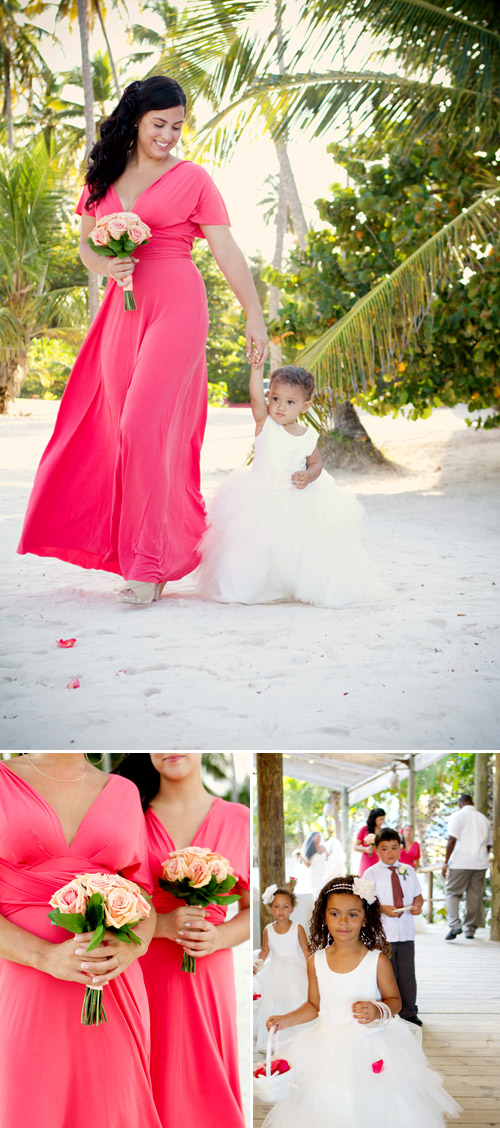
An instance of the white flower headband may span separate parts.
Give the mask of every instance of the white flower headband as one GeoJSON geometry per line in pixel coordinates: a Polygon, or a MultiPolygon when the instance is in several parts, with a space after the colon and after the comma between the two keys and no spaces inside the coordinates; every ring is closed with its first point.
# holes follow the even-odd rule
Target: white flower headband
{"type": "Polygon", "coordinates": [[[266,888],[262,896],[262,900],[265,905],[269,905],[272,903],[275,893],[278,888],[277,884],[272,884],[266,888]]]}
{"type": "Polygon", "coordinates": [[[376,890],[373,884],[369,879],[359,876],[354,878],[352,885],[348,882],[340,883],[336,883],[328,893],[334,893],[338,891],[352,892],[371,905],[377,898],[376,890]]]}

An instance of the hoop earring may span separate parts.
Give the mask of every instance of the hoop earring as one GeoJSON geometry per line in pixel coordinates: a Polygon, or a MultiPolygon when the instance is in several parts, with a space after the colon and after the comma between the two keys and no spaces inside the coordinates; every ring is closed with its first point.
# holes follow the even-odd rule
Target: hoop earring
{"type": "Polygon", "coordinates": [[[90,760],[86,752],[85,751],[84,755],[84,759],[86,759],[87,763],[97,766],[101,764],[103,762],[105,754],[103,753],[98,761],[95,762],[90,760]]]}

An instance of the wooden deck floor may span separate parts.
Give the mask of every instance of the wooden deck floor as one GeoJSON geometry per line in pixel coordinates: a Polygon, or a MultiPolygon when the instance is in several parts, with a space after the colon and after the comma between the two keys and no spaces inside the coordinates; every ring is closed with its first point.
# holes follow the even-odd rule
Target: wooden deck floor
{"type": "MultiPolygon", "coordinates": [[[[448,928],[442,924],[429,926],[416,939],[416,959],[419,1013],[423,1022],[423,1047],[432,1067],[441,1073],[446,1088],[464,1109],[460,1119],[448,1122],[449,1128],[500,1129],[500,944],[487,941],[487,929],[479,930],[472,942],[462,936],[450,943],[444,940],[448,928]]],[[[268,1108],[256,1103],[254,1110],[254,1125],[260,1128],[268,1108]]]]}

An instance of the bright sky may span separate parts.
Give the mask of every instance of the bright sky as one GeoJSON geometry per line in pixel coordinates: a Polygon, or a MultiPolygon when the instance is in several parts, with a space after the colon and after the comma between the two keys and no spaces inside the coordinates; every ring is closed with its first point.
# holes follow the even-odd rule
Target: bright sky
{"type": "MultiPolygon", "coordinates": [[[[260,250],[267,262],[271,260],[274,247],[273,227],[265,225],[259,201],[268,193],[263,183],[269,174],[278,172],[277,160],[272,143],[258,136],[253,139],[249,137],[240,143],[229,164],[216,168],[208,167],[223,195],[230,215],[234,236],[246,254],[250,255],[260,250]]],[[[297,138],[289,147],[289,154],[308,224],[320,225],[314,204],[315,199],[327,195],[329,184],[344,178],[343,171],[334,165],[332,158],[326,152],[327,138],[317,141],[308,141],[297,138]]],[[[129,18],[124,21],[111,3],[106,18],[106,27],[117,63],[124,63],[131,49],[127,38],[126,27],[136,23],[146,24],[159,31],[162,26],[153,13],[141,8],[137,0],[127,0],[129,18]]],[[[63,45],[63,49],[47,42],[44,46],[44,57],[55,72],[81,65],[80,44],[77,24],[70,33],[66,20],[57,25],[57,34],[63,45]]],[[[99,26],[97,22],[90,43],[90,54],[105,50],[99,26]]],[[[36,21],[52,32],[54,26],[53,15],[36,21]]],[[[71,87],[71,95],[77,101],[83,92],[71,87]]],[[[137,67],[137,73],[129,71],[129,81],[140,76],[141,68],[137,67]]],[[[197,119],[201,125],[206,118],[197,113],[197,119]]],[[[183,1],[178,0],[177,7],[182,9],[183,1]]],[[[289,0],[288,9],[296,0],[289,0]]],[[[270,4],[270,14],[275,5],[270,4]]]]}

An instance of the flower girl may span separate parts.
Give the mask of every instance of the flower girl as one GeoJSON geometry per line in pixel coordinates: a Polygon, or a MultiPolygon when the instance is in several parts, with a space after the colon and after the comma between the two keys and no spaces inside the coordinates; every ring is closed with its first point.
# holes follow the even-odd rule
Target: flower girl
{"type": "Polygon", "coordinates": [[[402,1129],[444,1126],[443,1114],[456,1119],[461,1109],[443,1088],[439,1075],[430,1068],[421,1047],[421,1031],[397,1016],[401,1003],[390,961],[384,951],[388,948],[381,923],[379,903],[370,879],[348,876],[329,880],[316,901],[311,922],[311,942],[315,952],[308,962],[309,1002],[287,1014],[270,1014],[266,1025],[280,1030],[319,1017],[318,1025],[298,1036],[286,1052],[294,1071],[290,1095],[275,1105],[264,1122],[265,1127],[329,1127],[402,1129]]]}
{"type": "Polygon", "coordinates": [[[372,563],[360,540],[362,508],[353,496],[337,487],[333,478],[323,470],[314,429],[300,425],[298,417],[311,407],[314,388],[313,375],[301,367],[287,366],[273,372],[266,403],[262,366],[251,368],[250,385],[251,406],[255,422],[255,457],[252,465],[234,471],[216,492],[209,513],[209,526],[201,542],[202,560],[198,585],[202,594],[219,602],[263,603],[285,599],[331,607],[364,602],[381,595],[381,584],[374,578],[372,563]]]}
{"type": "Polygon", "coordinates": [[[308,986],[306,961],[310,954],[305,931],[301,925],[289,920],[297,901],[295,894],[285,888],[280,888],[273,884],[265,890],[261,900],[268,906],[275,921],[265,927],[262,946],[254,970],[256,977],[255,987],[261,994],[258,1023],[257,1049],[265,1051],[267,1042],[266,1020],[270,1012],[277,1010],[290,1010],[303,1004],[307,1000],[308,986]]]}

